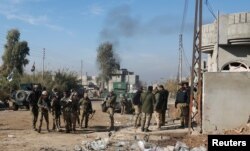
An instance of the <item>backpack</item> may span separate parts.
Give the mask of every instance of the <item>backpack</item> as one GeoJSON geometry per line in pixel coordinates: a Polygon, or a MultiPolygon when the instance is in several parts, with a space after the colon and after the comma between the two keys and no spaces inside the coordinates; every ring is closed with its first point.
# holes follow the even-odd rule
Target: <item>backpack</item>
{"type": "Polygon", "coordinates": [[[141,93],[137,91],[133,97],[132,99],[132,103],[135,105],[140,105],[141,103],[140,96],[141,98],[141,93]]]}

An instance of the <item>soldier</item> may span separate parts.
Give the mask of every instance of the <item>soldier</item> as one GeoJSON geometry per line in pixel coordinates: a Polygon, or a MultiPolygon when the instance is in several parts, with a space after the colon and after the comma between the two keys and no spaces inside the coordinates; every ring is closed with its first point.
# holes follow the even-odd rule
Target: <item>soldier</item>
{"type": "Polygon", "coordinates": [[[82,129],[83,120],[85,119],[85,126],[83,127],[87,128],[88,126],[89,114],[91,114],[93,112],[91,100],[89,98],[87,94],[80,100],[80,105],[82,105],[82,117],[80,125],[82,129]]]}
{"type": "Polygon", "coordinates": [[[160,92],[161,89],[159,87],[159,90],[156,86],[155,91],[155,95],[154,93],[155,97],[154,108],[154,113],[157,125],[157,129],[159,130],[161,126],[161,118],[160,120],[161,116],[162,108],[163,103],[162,96],[160,92]]]}
{"type": "Polygon", "coordinates": [[[126,113],[127,99],[125,95],[122,95],[121,100],[120,104],[121,102],[121,113],[122,115],[126,113]]]}
{"type": "Polygon", "coordinates": [[[106,102],[106,105],[108,109],[107,110],[108,115],[109,114],[110,122],[111,126],[110,124],[109,130],[114,130],[114,114],[116,99],[116,93],[115,95],[113,91],[111,91],[106,102]]]}
{"type": "Polygon", "coordinates": [[[72,107],[72,100],[70,98],[70,93],[68,91],[64,91],[64,96],[61,100],[61,105],[63,112],[63,116],[65,124],[66,133],[69,133],[72,129],[71,113],[72,107]]]}
{"type": "MultiPolygon", "coordinates": [[[[75,92],[77,94],[77,98],[78,106],[79,104],[79,102],[81,97],[78,92],[74,89],[71,89],[70,91],[72,96],[75,92]]],[[[78,124],[80,128],[80,119],[79,114],[80,116],[80,109],[78,113],[78,114],[75,115],[77,123],[78,123],[78,124]]],[[[79,106],[79,107],[80,107],[81,106],[79,106]]]]}
{"type": "Polygon", "coordinates": [[[76,122],[77,122],[79,118],[80,110],[79,101],[78,94],[77,92],[73,92],[71,96],[72,104],[71,114],[72,122],[72,129],[74,133],[76,130],[76,122]]]}
{"type": "Polygon", "coordinates": [[[60,131],[60,121],[61,107],[58,93],[56,91],[52,97],[52,105],[51,103],[52,108],[53,124],[53,129],[52,127],[53,130],[57,129],[55,130],[60,131]]]}
{"type": "Polygon", "coordinates": [[[66,118],[65,113],[67,112],[64,112],[64,108],[63,105],[67,99],[70,99],[70,95],[69,91],[65,90],[63,93],[63,97],[60,99],[61,109],[62,114],[64,123],[65,126],[66,124],[66,123],[65,116],[66,118]]]}
{"type": "Polygon", "coordinates": [[[162,85],[159,86],[160,90],[160,93],[162,97],[163,101],[162,109],[161,116],[160,120],[161,118],[161,125],[164,126],[165,125],[166,113],[168,101],[169,91],[163,88],[165,87],[162,85]]]}
{"type": "Polygon", "coordinates": [[[182,82],[181,84],[181,88],[178,90],[175,103],[175,108],[177,108],[177,115],[178,113],[177,117],[180,118],[181,122],[181,128],[187,127],[188,125],[189,108],[190,92],[189,88],[188,87],[188,83],[186,82],[182,82]]]}
{"type": "Polygon", "coordinates": [[[140,126],[141,122],[141,109],[142,105],[141,98],[141,94],[143,90],[142,86],[141,88],[137,90],[137,91],[133,97],[133,104],[135,111],[135,117],[134,128],[138,128],[136,127],[140,126]]]}
{"type": "Polygon", "coordinates": [[[49,113],[47,113],[51,111],[51,106],[50,102],[48,98],[48,94],[47,91],[43,91],[41,96],[38,102],[38,107],[39,107],[41,112],[40,125],[38,131],[40,134],[42,125],[43,119],[44,116],[47,125],[47,129],[49,133],[50,132],[49,127],[49,113]]]}
{"type": "Polygon", "coordinates": [[[38,118],[39,112],[38,101],[41,95],[41,91],[38,90],[38,85],[34,85],[33,90],[29,96],[30,97],[28,97],[31,108],[32,118],[33,129],[36,131],[37,130],[36,125],[36,123],[38,118]]]}
{"type": "Polygon", "coordinates": [[[152,116],[153,110],[153,103],[155,102],[155,98],[152,92],[153,91],[153,87],[151,86],[149,86],[147,92],[141,94],[142,106],[142,116],[141,131],[144,132],[150,132],[149,127],[152,116]]]}

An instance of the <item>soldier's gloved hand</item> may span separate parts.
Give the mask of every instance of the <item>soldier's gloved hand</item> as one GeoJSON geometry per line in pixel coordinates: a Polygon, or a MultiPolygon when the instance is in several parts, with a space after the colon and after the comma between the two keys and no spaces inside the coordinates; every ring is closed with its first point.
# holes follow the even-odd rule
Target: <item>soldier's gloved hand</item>
{"type": "Polygon", "coordinates": [[[175,102],[175,108],[177,108],[177,104],[179,103],[175,102]]]}

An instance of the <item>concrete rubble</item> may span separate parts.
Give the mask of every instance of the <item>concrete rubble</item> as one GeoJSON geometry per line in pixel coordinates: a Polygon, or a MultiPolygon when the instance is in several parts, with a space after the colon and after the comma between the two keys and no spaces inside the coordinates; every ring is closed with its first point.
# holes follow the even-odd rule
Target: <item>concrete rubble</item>
{"type": "Polygon", "coordinates": [[[224,130],[224,134],[250,134],[250,123],[248,123],[246,124],[241,126],[237,128],[233,129],[224,130]]]}
{"type": "Polygon", "coordinates": [[[108,150],[123,151],[128,151],[126,150],[135,151],[207,151],[206,147],[203,146],[197,147],[190,149],[185,143],[181,142],[178,141],[175,145],[176,146],[170,146],[162,147],[152,143],[147,142],[143,140],[127,141],[111,141],[111,139],[109,138],[98,138],[92,141],[82,141],[81,145],[77,145],[74,147],[74,151],[104,151],[108,150]]]}
{"type": "MultiPolygon", "coordinates": [[[[98,138],[95,140],[90,142],[84,141],[82,143],[82,149],[83,151],[87,150],[86,151],[88,150],[101,151],[106,149],[108,144],[109,144],[109,138],[103,138],[105,139],[99,138],[98,138]]],[[[80,149],[79,151],[81,151],[80,149]]]]}

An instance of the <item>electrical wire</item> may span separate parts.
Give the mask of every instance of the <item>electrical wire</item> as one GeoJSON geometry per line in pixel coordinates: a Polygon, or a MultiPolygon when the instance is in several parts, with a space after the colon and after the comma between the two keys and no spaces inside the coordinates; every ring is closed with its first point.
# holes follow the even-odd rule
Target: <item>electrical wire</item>
{"type": "Polygon", "coordinates": [[[184,30],[186,18],[188,6],[188,2],[190,1],[186,0],[185,1],[183,13],[181,25],[181,28],[180,33],[182,34],[184,30]]]}
{"type": "MultiPolygon", "coordinates": [[[[187,14],[188,6],[189,1],[187,0],[185,0],[183,12],[182,20],[181,24],[180,35],[183,35],[183,33],[185,26],[186,18],[187,14]]],[[[185,63],[186,67],[185,69],[186,73],[189,73],[190,63],[189,63],[185,52],[183,46],[183,41],[182,39],[181,44],[179,50],[179,52],[181,48],[181,52],[178,53],[182,53],[184,57],[184,61],[183,62],[185,63]]]]}
{"type": "Polygon", "coordinates": [[[206,0],[205,3],[209,11],[216,20],[217,18],[215,14],[211,5],[208,0],[206,0]]]}
{"type": "Polygon", "coordinates": [[[186,68],[184,68],[188,70],[187,73],[191,72],[190,71],[189,68],[190,70],[191,66],[189,62],[186,54],[184,50],[183,48],[184,63],[185,61],[186,68]]]}
{"type": "Polygon", "coordinates": [[[191,67],[191,65],[188,60],[188,58],[183,48],[183,55],[185,60],[188,67],[191,67]]]}

